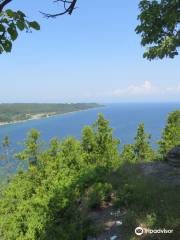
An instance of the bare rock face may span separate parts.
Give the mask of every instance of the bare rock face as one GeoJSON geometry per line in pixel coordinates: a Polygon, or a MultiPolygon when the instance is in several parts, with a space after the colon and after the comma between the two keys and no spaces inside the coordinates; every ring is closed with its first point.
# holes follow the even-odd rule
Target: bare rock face
{"type": "Polygon", "coordinates": [[[168,152],[167,156],[167,160],[169,164],[175,167],[176,167],[180,168],[180,146],[178,146],[173,148],[168,152]]]}

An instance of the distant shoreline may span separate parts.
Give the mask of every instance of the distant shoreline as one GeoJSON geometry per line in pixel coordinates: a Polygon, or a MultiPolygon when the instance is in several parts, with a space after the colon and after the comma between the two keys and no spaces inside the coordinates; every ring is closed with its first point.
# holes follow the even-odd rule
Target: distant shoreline
{"type": "Polygon", "coordinates": [[[104,107],[105,106],[100,106],[98,107],[90,108],[78,110],[71,111],[64,113],[55,113],[55,111],[52,115],[52,113],[42,113],[42,114],[40,113],[32,115],[31,114],[31,118],[22,120],[18,120],[9,122],[0,122],[0,127],[2,127],[8,125],[14,125],[20,123],[36,120],[46,119],[52,117],[56,116],[65,115],[73,113],[86,111],[90,110],[104,107]]]}
{"type": "Polygon", "coordinates": [[[58,114],[48,115],[48,112],[46,117],[45,115],[47,114],[43,114],[43,116],[40,116],[40,114],[37,114],[31,115],[31,118],[22,120],[18,120],[9,122],[0,122],[0,127],[3,126],[8,125],[12,125],[20,123],[34,120],[38,120],[47,118],[58,115],[60,114],[56,113],[58,114]]]}

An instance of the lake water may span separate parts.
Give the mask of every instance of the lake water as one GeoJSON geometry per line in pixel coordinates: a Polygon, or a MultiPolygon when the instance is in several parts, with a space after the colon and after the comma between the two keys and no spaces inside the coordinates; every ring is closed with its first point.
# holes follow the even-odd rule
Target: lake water
{"type": "Polygon", "coordinates": [[[10,139],[12,147],[17,150],[21,150],[20,144],[25,138],[27,133],[30,129],[35,128],[41,132],[41,136],[43,140],[48,141],[53,137],[64,138],[69,135],[74,136],[80,139],[83,126],[92,124],[97,118],[98,113],[102,113],[110,122],[111,127],[113,127],[114,131],[114,136],[120,138],[122,143],[132,143],[134,137],[136,132],[137,127],[139,123],[144,122],[146,131],[152,134],[152,143],[154,147],[154,143],[160,138],[161,132],[165,125],[168,113],[172,111],[180,109],[180,103],[161,103],[131,104],[125,103],[123,104],[107,104],[104,108],[93,109],[85,111],[71,113],[64,115],[55,116],[45,119],[35,120],[19,123],[12,125],[0,126],[0,141],[2,142],[3,137],[7,135],[10,139]]]}

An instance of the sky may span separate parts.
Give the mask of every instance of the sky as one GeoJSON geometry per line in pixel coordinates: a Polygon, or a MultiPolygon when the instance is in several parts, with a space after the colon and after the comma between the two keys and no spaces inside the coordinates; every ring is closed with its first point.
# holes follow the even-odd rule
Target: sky
{"type": "Polygon", "coordinates": [[[112,1],[96,0],[87,1],[79,0],[77,8],[72,16],[64,16],[54,19],[47,19],[43,18],[39,11],[54,13],[60,11],[60,5],[56,4],[51,0],[42,0],[34,1],[26,0],[22,1],[14,0],[12,4],[9,4],[9,8],[15,9],[19,9],[25,12],[29,20],[35,20],[39,22],[41,26],[41,30],[30,33],[22,33],[14,43],[12,52],[0,55],[0,103],[12,102],[95,102],[180,102],[180,55],[173,59],[168,59],[148,61],[142,57],[144,49],[140,44],[140,36],[136,34],[134,30],[138,23],[137,19],[138,11],[138,0],[132,0],[122,1],[116,0],[112,1]]]}

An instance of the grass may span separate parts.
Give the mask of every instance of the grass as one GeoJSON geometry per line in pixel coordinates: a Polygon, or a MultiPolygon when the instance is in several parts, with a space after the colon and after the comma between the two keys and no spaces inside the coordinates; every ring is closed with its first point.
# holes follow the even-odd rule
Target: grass
{"type": "MultiPolygon", "coordinates": [[[[114,208],[119,209],[126,212],[123,218],[123,223],[121,227],[122,240],[134,240],[138,239],[149,240],[180,240],[180,185],[170,184],[163,182],[158,178],[147,176],[144,175],[138,164],[133,164],[127,163],[120,166],[120,168],[113,172],[105,174],[101,177],[102,187],[105,183],[112,186],[111,192],[113,193],[113,199],[111,200],[114,208]],[[143,234],[141,238],[136,236],[134,230],[139,226],[148,229],[173,229],[173,234],[143,234]]],[[[98,194],[96,193],[95,200],[98,200],[98,194]]],[[[102,214],[99,214],[100,219],[102,214]]],[[[105,193],[103,190],[103,194],[105,193]]]]}
{"type": "Polygon", "coordinates": [[[153,229],[172,229],[174,230],[173,234],[157,234],[153,235],[151,234],[144,236],[140,239],[153,239],[159,240],[160,239],[164,240],[165,239],[169,240],[171,239],[176,240],[180,240],[180,186],[177,185],[171,186],[161,182],[155,178],[144,176],[136,164],[125,164],[108,178],[113,187],[114,191],[116,192],[116,196],[114,204],[117,208],[127,208],[127,213],[124,219],[122,227],[123,240],[138,239],[140,238],[135,236],[134,231],[137,226],[142,226],[146,228],[153,229]]]}

